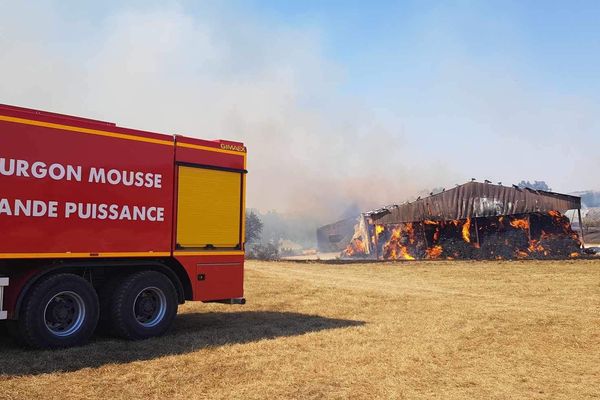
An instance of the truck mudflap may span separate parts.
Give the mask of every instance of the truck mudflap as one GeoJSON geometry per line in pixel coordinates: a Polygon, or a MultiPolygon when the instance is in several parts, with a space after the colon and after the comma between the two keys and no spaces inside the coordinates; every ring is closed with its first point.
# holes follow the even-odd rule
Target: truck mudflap
{"type": "Polygon", "coordinates": [[[4,296],[4,288],[8,286],[9,282],[9,278],[5,277],[0,277],[0,320],[4,320],[7,319],[7,311],[4,310],[4,300],[3,302],[4,296]]]}

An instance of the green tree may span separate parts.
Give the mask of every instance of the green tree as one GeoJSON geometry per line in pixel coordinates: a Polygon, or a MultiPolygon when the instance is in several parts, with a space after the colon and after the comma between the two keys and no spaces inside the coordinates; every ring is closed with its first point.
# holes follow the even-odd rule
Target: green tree
{"type": "Polygon", "coordinates": [[[255,243],[260,241],[262,233],[263,228],[263,224],[257,214],[253,210],[249,210],[246,214],[245,235],[247,243],[255,243]]]}

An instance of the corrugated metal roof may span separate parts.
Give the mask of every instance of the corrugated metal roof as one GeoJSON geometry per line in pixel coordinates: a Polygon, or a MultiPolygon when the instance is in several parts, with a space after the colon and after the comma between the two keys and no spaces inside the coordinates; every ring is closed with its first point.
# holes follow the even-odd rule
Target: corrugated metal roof
{"type": "Polygon", "coordinates": [[[574,196],[545,191],[540,191],[475,182],[470,182],[431,196],[408,203],[384,208],[366,213],[378,224],[409,222],[428,220],[449,220],[540,212],[544,213],[553,210],[563,213],[568,210],[581,208],[581,198],[574,196]]]}

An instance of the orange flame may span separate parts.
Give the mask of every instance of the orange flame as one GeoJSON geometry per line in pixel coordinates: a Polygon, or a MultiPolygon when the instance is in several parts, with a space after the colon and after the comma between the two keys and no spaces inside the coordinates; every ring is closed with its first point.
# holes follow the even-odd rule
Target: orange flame
{"type": "MultiPolygon", "coordinates": [[[[398,259],[411,260],[415,259],[409,252],[407,246],[401,242],[402,238],[402,233],[403,229],[401,225],[392,230],[392,234],[390,239],[384,246],[385,259],[398,260],[398,259]]],[[[405,228],[409,236],[409,241],[414,240],[414,233],[412,224],[406,224],[405,228]]]]}
{"type": "Polygon", "coordinates": [[[362,240],[359,238],[354,238],[350,243],[343,252],[343,255],[347,257],[351,257],[357,255],[366,253],[366,247],[362,240]]]}
{"type": "Polygon", "coordinates": [[[527,258],[529,255],[529,253],[524,251],[518,250],[516,252],[516,257],[520,259],[527,258]]]}
{"type": "Polygon", "coordinates": [[[413,223],[407,223],[406,226],[406,231],[409,237],[409,240],[410,244],[414,244],[416,240],[414,234],[414,230],[413,223]]]}
{"type": "Polygon", "coordinates": [[[545,249],[539,242],[539,241],[531,239],[530,243],[528,248],[529,252],[544,252],[545,250],[545,249]]]}
{"type": "Polygon", "coordinates": [[[401,247],[401,253],[400,255],[402,259],[409,260],[415,260],[415,258],[409,254],[405,246],[401,247]]]}
{"type": "Polygon", "coordinates": [[[510,221],[510,225],[515,228],[525,230],[529,229],[530,225],[529,222],[527,218],[523,218],[519,219],[515,218],[510,221]]]}
{"type": "Polygon", "coordinates": [[[426,250],[426,258],[429,259],[436,259],[440,257],[443,251],[443,249],[441,245],[436,245],[426,250]]]}
{"type": "Polygon", "coordinates": [[[468,243],[470,243],[470,226],[471,222],[470,218],[467,218],[462,228],[462,236],[464,241],[468,243]]]}

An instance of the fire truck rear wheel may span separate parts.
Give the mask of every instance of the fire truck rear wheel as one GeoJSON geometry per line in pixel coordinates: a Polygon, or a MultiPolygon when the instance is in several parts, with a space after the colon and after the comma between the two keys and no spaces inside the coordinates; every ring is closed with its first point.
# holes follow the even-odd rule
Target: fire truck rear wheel
{"type": "Polygon", "coordinates": [[[89,282],[77,275],[68,273],[58,273],[45,278],[34,284],[24,299],[17,323],[17,331],[20,341],[31,347],[38,348],[58,348],[74,346],[83,344],[92,336],[97,324],[99,313],[99,306],[97,294],[89,282]]]}
{"type": "Polygon", "coordinates": [[[123,278],[113,291],[108,309],[111,328],[112,333],[120,337],[132,340],[144,339],[161,335],[168,330],[177,312],[178,303],[176,289],[168,277],[161,273],[154,271],[140,271],[123,278]]]}

